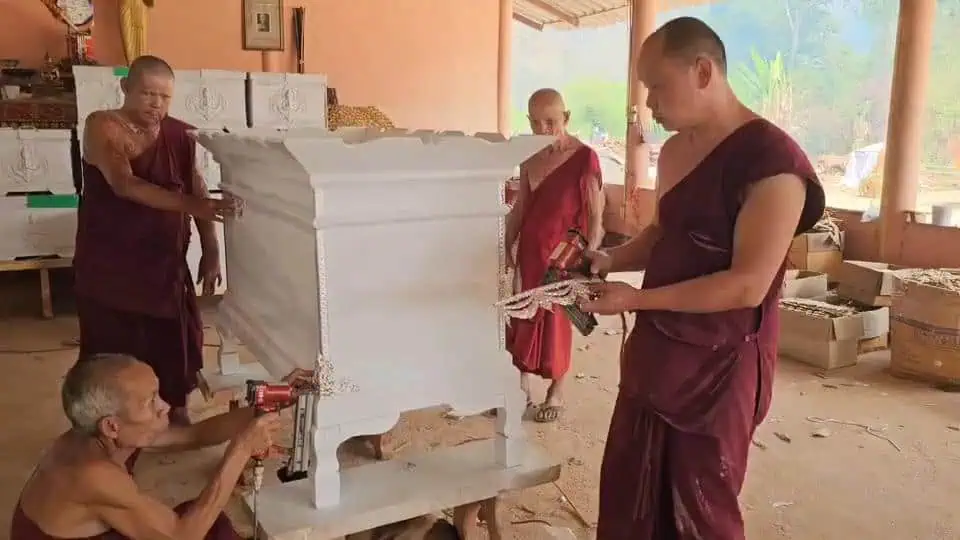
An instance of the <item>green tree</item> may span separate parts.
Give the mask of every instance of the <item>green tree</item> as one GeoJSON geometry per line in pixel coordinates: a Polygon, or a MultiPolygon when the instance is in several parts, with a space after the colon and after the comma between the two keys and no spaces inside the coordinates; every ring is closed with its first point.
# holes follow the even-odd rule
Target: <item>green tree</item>
{"type": "Polygon", "coordinates": [[[595,79],[582,79],[573,82],[562,89],[571,116],[568,130],[582,137],[589,137],[595,124],[605,130],[613,137],[622,138],[626,132],[627,110],[627,83],[623,82],[595,79]]]}

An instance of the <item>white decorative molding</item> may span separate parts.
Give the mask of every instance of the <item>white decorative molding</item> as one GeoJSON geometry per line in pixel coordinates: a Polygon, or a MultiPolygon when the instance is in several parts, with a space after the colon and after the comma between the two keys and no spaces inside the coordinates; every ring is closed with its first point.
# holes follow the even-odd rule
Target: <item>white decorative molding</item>
{"type": "Polygon", "coordinates": [[[71,135],[69,130],[48,130],[0,128],[0,196],[9,192],[36,192],[49,191],[56,194],[67,194],[76,192],[73,183],[70,144],[71,135]]]}
{"type": "MultiPolygon", "coordinates": [[[[264,128],[233,132],[201,131],[197,138],[221,164],[223,193],[242,201],[242,214],[224,224],[225,254],[231,280],[218,314],[222,332],[244,344],[273,377],[281,377],[294,368],[316,368],[325,389],[314,407],[313,460],[308,491],[294,483],[280,487],[276,497],[303,508],[336,508],[341,502],[341,484],[336,449],[346,438],[389,431],[403,411],[448,404],[460,411],[477,413],[493,408],[500,409],[491,467],[506,468],[523,465],[527,455],[520,419],[526,405],[502,338],[502,316],[494,305],[502,298],[503,218],[502,185],[516,165],[552,141],[549,137],[520,136],[506,141],[501,135],[392,130],[295,128],[282,132],[264,128]],[[291,502],[292,493],[310,493],[291,502]]],[[[456,475],[448,476],[452,487],[460,482],[456,475]]],[[[261,494],[261,505],[275,495],[261,494]]]]}

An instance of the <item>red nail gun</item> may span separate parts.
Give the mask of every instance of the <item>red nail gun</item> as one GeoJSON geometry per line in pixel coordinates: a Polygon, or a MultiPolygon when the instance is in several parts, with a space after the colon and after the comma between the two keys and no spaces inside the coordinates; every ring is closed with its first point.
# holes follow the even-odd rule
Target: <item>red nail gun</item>
{"type": "MultiPolygon", "coordinates": [[[[294,386],[282,383],[274,384],[256,380],[247,380],[247,403],[254,408],[254,415],[259,416],[277,411],[295,402],[301,392],[294,386]]],[[[259,490],[262,483],[263,460],[267,457],[267,451],[252,456],[254,460],[254,489],[259,490]]]]}
{"type": "MultiPolygon", "coordinates": [[[[585,256],[587,242],[584,236],[576,229],[570,229],[565,240],[561,241],[555,248],[548,261],[548,267],[543,280],[542,285],[579,277],[583,278],[591,276],[590,262],[585,256]]],[[[584,312],[576,304],[563,306],[569,319],[582,335],[589,336],[599,323],[593,314],[584,312]]]]}

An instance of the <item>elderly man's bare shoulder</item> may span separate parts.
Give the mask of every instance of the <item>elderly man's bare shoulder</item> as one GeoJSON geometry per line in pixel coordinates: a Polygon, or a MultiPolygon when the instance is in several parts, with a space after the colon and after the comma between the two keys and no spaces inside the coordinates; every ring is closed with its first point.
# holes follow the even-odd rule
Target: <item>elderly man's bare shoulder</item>
{"type": "Polygon", "coordinates": [[[133,483],[133,479],[124,466],[110,460],[95,445],[87,444],[77,440],[68,432],[59,438],[41,460],[38,465],[30,487],[42,490],[70,491],[61,495],[77,501],[90,498],[99,499],[105,487],[114,488],[119,484],[133,483]]]}

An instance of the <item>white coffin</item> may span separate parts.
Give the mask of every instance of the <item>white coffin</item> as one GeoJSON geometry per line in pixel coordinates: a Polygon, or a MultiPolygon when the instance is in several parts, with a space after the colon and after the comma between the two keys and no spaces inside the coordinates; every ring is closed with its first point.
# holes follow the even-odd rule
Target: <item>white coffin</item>
{"type": "Polygon", "coordinates": [[[169,112],[170,115],[199,128],[219,129],[226,128],[233,130],[245,128],[247,124],[246,107],[246,73],[220,70],[175,70],[176,86],[169,112]]]}
{"type": "Polygon", "coordinates": [[[251,125],[255,128],[287,129],[293,127],[327,127],[327,78],[322,75],[283,73],[249,73],[250,81],[249,104],[251,125]]]}
{"type": "Polygon", "coordinates": [[[124,95],[119,82],[125,75],[126,69],[110,67],[77,65],[72,67],[76,86],[78,126],[82,128],[87,117],[92,113],[99,110],[120,108],[123,103],[124,95]]]}
{"type": "Polygon", "coordinates": [[[71,134],[69,130],[0,128],[0,196],[10,192],[39,192],[48,191],[55,194],[67,194],[76,193],[73,182],[71,156],[71,134]]]}
{"type": "MultiPolygon", "coordinates": [[[[187,262],[195,284],[199,276],[198,272],[200,260],[202,255],[202,248],[198,231],[195,222],[191,219],[191,235],[187,253],[187,262]]],[[[221,274],[223,278],[220,285],[215,290],[215,294],[222,295],[226,289],[226,268],[224,250],[223,225],[217,222],[215,229],[218,240],[220,257],[221,274]]],[[[202,288],[198,284],[195,288],[198,295],[202,293],[202,288]]]]}
{"type": "Polygon", "coordinates": [[[231,282],[221,304],[218,323],[222,336],[238,339],[275,378],[297,368],[317,368],[323,391],[314,411],[311,478],[262,490],[259,502],[260,516],[276,513],[276,519],[262,522],[269,537],[327,527],[329,520],[404,502],[408,489],[374,489],[364,483],[341,483],[336,453],[339,443],[353,436],[386,432],[395,424],[401,412],[444,404],[469,413],[498,408],[497,433],[489,453],[462,454],[418,466],[419,475],[438,475],[451,493],[465,493],[467,479],[444,470],[458,463],[497,475],[480,492],[507,478],[500,472],[521,469],[535,454],[525,442],[520,422],[526,404],[504,343],[504,321],[493,304],[506,293],[501,286],[504,215],[502,185],[517,164],[551,142],[549,137],[522,136],[505,141],[498,135],[470,137],[459,134],[351,129],[328,132],[322,129],[297,128],[286,132],[253,129],[233,134],[202,132],[198,140],[211,151],[224,169],[222,189],[242,202],[242,215],[225,223],[225,251],[231,282]]]}
{"type": "Polygon", "coordinates": [[[63,257],[73,257],[77,222],[76,208],[28,208],[26,196],[0,197],[0,260],[13,260],[19,258],[57,255],[63,257]]]}

